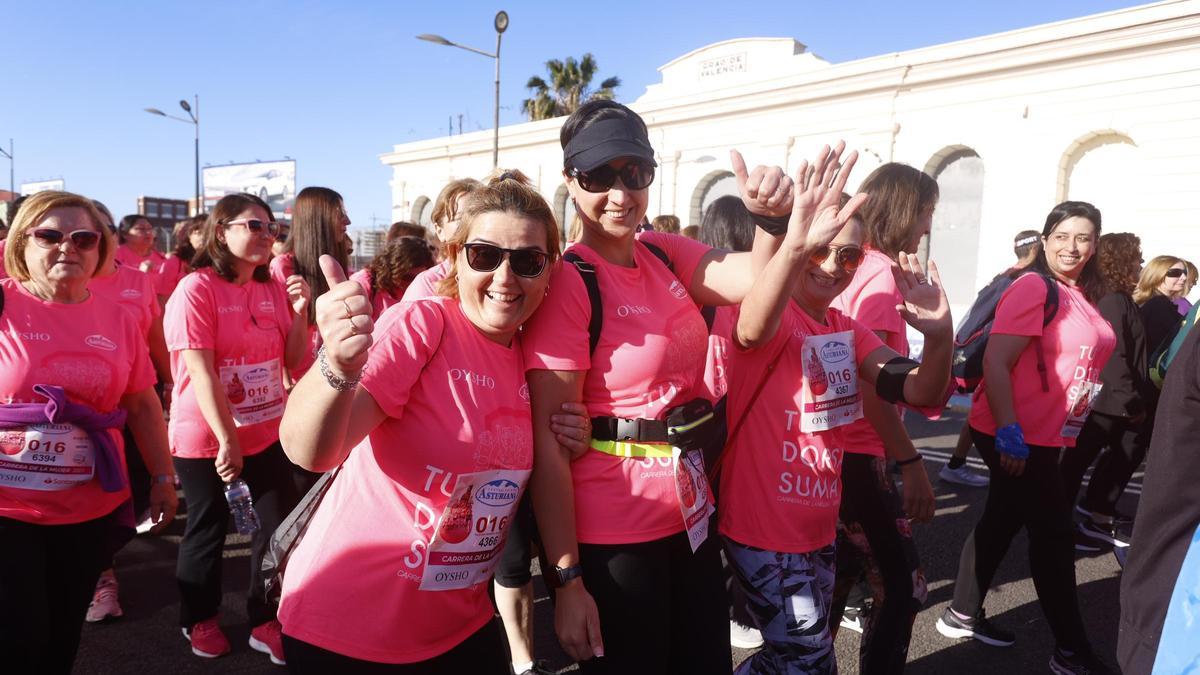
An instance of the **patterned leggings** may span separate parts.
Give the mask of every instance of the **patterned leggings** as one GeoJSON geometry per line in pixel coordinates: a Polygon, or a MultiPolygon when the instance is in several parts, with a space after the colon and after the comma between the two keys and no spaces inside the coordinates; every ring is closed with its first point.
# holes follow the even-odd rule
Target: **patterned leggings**
{"type": "Polygon", "coordinates": [[[808,553],[782,553],[745,546],[725,537],[726,553],[739,583],[745,592],[747,609],[763,636],[765,646],[736,670],[737,675],[782,674],[811,675],[837,675],[837,666],[829,620],[835,569],[835,548],[831,545],[808,553]]]}

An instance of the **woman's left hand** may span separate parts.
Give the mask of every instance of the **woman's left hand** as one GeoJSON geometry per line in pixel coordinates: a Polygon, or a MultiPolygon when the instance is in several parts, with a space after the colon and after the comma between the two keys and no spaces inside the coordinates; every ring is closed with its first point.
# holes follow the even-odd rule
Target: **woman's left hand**
{"type": "Polygon", "coordinates": [[[289,302],[295,314],[300,315],[305,313],[307,306],[311,300],[311,290],[309,285],[305,279],[299,275],[290,275],[286,281],[286,286],[289,302]]]}
{"type": "Polygon", "coordinates": [[[178,498],[174,481],[163,483],[157,482],[152,485],[150,493],[149,514],[150,521],[154,524],[150,530],[151,534],[159,534],[168,527],[175,517],[178,505],[178,498]]]}
{"type": "Polygon", "coordinates": [[[586,406],[582,403],[566,402],[562,404],[562,413],[551,415],[550,429],[554,432],[560,445],[572,453],[569,459],[573,461],[581,456],[590,448],[591,432],[591,425],[586,406]]]}
{"type": "Polygon", "coordinates": [[[777,166],[771,167],[760,165],[749,171],[741,154],[736,150],[731,150],[731,162],[743,203],[752,214],[773,217],[786,217],[791,215],[793,202],[793,181],[782,168],[777,166]]]}
{"type": "Polygon", "coordinates": [[[899,269],[893,271],[898,287],[905,304],[897,305],[896,309],[910,326],[927,336],[943,331],[952,333],[953,325],[947,298],[935,263],[930,260],[927,274],[916,255],[901,252],[898,257],[899,269]]]}
{"type": "Polygon", "coordinates": [[[934,515],[935,507],[935,496],[923,461],[917,461],[901,466],[903,481],[903,507],[908,517],[914,522],[922,523],[931,521],[934,515]]]}

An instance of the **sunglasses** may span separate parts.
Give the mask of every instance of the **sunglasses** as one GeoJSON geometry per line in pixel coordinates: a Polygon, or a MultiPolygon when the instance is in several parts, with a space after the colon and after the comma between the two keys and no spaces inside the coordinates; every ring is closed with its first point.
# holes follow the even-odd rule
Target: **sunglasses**
{"type": "Polygon", "coordinates": [[[287,241],[289,234],[288,232],[281,231],[275,236],[275,240],[280,243],[284,243],[287,241]]]}
{"type": "Polygon", "coordinates": [[[279,223],[272,221],[263,221],[256,219],[237,219],[226,222],[226,226],[240,225],[245,227],[252,234],[261,236],[267,234],[274,236],[278,235],[280,228],[279,223]]]}
{"type": "Polygon", "coordinates": [[[81,229],[66,233],[59,230],[47,228],[33,229],[30,234],[40,247],[46,249],[52,249],[60,245],[68,236],[72,244],[80,251],[89,251],[94,249],[98,246],[101,236],[97,231],[81,229]]]}
{"type": "Polygon", "coordinates": [[[1176,268],[1171,268],[1166,271],[1165,276],[1169,278],[1176,278],[1184,276],[1187,270],[1176,268]]]}
{"type": "Polygon", "coordinates": [[[508,249],[485,243],[468,243],[463,246],[466,253],[466,259],[469,266],[474,270],[480,272],[490,272],[496,270],[507,255],[512,272],[519,276],[529,278],[535,278],[541,275],[545,268],[548,260],[548,255],[540,251],[531,249],[508,249]]]}
{"type": "Polygon", "coordinates": [[[631,190],[639,190],[647,188],[653,181],[655,176],[655,168],[651,163],[643,161],[629,161],[619,169],[606,164],[586,172],[575,168],[569,169],[568,175],[576,179],[577,183],[586,191],[594,193],[601,193],[610,190],[618,177],[625,188],[631,190]]]}
{"type": "Polygon", "coordinates": [[[854,245],[840,246],[825,245],[815,250],[810,257],[813,264],[820,265],[824,263],[830,255],[834,253],[837,264],[846,272],[853,272],[858,268],[864,257],[864,252],[862,248],[854,245]]]}

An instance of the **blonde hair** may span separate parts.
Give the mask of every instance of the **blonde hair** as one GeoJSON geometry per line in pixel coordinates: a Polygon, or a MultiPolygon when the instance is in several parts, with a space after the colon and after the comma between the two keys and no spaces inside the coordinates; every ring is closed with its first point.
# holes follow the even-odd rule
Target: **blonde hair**
{"type": "Polygon", "coordinates": [[[542,195],[533,188],[530,180],[518,170],[502,170],[498,169],[488,178],[487,182],[471,192],[459,215],[460,224],[453,238],[446,243],[446,255],[450,263],[447,277],[439,284],[439,294],[458,299],[457,266],[457,254],[468,241],[471,235],[475,221],[482,215],[495,212],[505,213],[534,220],[543,226],[546,237],[548,264],[543,274],[549,274],[550,268],[560,256],[559,233],[557,221],[542,195]]]}
{"type": "Polygon", "coordinates": [[[53,209],[68,208],[79,208],[84,210],[100,235],[98,248],[99,258],[96,268],[92,272],[93,278],[112,267],[116,248],[114,236],[109,228],[104,226],[101,213],[90,199],[73,193],[58,191],[43,191],[30,196],[22,205],[10,229],[4,254],[5,269],[10,276],[19,281],[27,281],[31,277],[25,261],[25,249],[29,240],[28,231],[41,223],[53,209]]]}
{"type": "Polygon", "coordinates": [[[1166,277],[1167,271],[1175,265],[1183,263],[1187,267],[1186,261],[1178,257],[1166,255],[1161,255],[1153,258],[1144,267],[1139,278],[1136,288],[1133,293],[1133,299],[1137,304],[1141,305],[1156,295],[1163,295],[1158,289],[1166,277]]]}
{"type": "Polygon", "coordinates": [[[435,201],[431,214],[431,219],[434,225],[439,227],[461,215],[457,213],[459,197],[470,194],[484,187],[483,183],[473,178],[461,178],[449,182],[440,192],[435,201]]]}

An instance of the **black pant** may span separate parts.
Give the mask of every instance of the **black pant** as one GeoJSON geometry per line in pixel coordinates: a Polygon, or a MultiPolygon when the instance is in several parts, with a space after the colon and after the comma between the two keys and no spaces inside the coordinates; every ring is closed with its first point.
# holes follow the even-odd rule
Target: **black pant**
{"type": "Polygon", "coordinates": [[[1090,651],[1077,601],[1071,507],[1064,493],[1059,468],[1060,449],[1032,445],[1022,474],[1014,477],[1001,468],[994,437],[972,429],[975,446],[990,469],[991,479],[985,508],[979,522],[964,544],[951,608],[962,615],[974,616],[980,611],[996,571],[1015,535],[1023,528],[1028,532],[1030,571],[1041,606],[1059,647],[1080,652],[1090,651]]]}
{"type": "MultiPolygon", "coordinates": [[[[507,536],[494,576],[496,583],[505,588],[514,589],[521,588],[532,581],[531,567],[532,551],[535,541],[540,545],[532,508],[530,491],[526,490],[522,496],[508,529],[507,536]]],[[[543,565],[542,569],[549,569],[543,565]]]]}
{"type": "Polygon", "coordinates": [[[1096,461],[1095,469],[1082,503],[1083,509],[1111,516],[1115,514],[1116,504],[1133,474],[1145,458],[1150,443],[1153,419],[1147,419],[1139,425],[1132,425],[1127,418],[1108,415],[1092,411],[1080,433],[1074,448],[1065,448],[1060,465],[1065,497],[1070,504],[1074,503],[1087,467],[1096,461]],[[1108,451],[1100,453],[1106,447],[1108,451]]]}
{"type": "Polygon", "coordinates": [[[497,621],[492,620],[481,629],[447,652],[422,662],[407,664],[388,664],[361,660],[335,653],[296,639],[284,634],[282,638],[286,660],[290,671],[299,674],[325,675],[329,673],[412,675],[507,675],[509,671],[505,649],[497,621]]]}
{"type": "Polygon", "coordinates": [[[598,606],[605,657],[580,662],[580,672],[626,675],[702,675],[708,673],[728,675],[732,662],[728,621],[728,602],[721,569],[719,540],[715,518],[710,521],[708,538],[693,555],[685,532],[649,542],[611,545],[579,544],[584,584],[598,606]]]}
{"type": "Polygon", "coordinates": [[[722,547],[721,555],[722,573],[729,602],[729,619],[743,626],[754,628],[754,620],[747,607],[747,599],[746,594],[742,586],[735,578],[735,572],[725,553],[722,547]]]}
{"type": "Polygon", "coordinates": [[[106,561],[111,518],[107,517],[70,525],[37,525],[0,517],[0,650],[4,671],[14,673],[70,673],[80,641],[80,633],[86,611],[99,575],[106,561]]]}
{"type": "MultiPolygon", "coordinates": [[[[218,476],[213,459],[188,459],[176,457],[174,463],[184,490],[187,507],[187,527],[178,551],[177,580],[181,596],[180,625],[190,628],[194,624],[217,616],[221,601],[222,557],[230,515],[224,495],[224,484],[218,476]]],[[[251,538],[250,585],[247,595],[247,612],[251,627],[274,619],[276,609],[267,602],[261,569],[261,562],[270,539],[276,528],[299,501],[291,466],[278,441],[260,453],[245,458],[241,477],[249,486],[262,528],[251,538]]]]}
{"type": "Polygon", "coordinates": [[[860,672],[865,674],[902,672],[906,663],[913,622],[924,602],[926,591],[917,553],[899,495],[889,475],[884,458],[856,453],[845,453],[842,470],[842,500],[840,508],[836,575],[830,622],[831,626],[838,626],[849,595],[864,574],[871,588],[873,602],[860,645],[860,672]]]}

